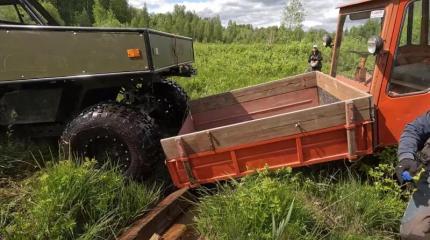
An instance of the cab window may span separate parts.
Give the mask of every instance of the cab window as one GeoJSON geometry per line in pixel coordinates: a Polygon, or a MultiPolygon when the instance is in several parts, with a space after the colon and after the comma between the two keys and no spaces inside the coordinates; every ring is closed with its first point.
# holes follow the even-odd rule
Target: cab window
{"type": "Polygon", "coordinates": [[[407,11],[403,19],[402,29],[394,59],[394,63],[388,88],[389,95],[394,96],[409,94],[415,94],[428,91],[430,87],[430,57],[429,34],[429,0],[418,0],[410,3],[407,8],[407,11]]]}
{"type": "Polygon", "coordinates": [[[16,24],[20,25],[24,24],[27,25],[31,24],[35,24],[35,22],[31,17],[23,8],[20,4],[3,4],[1,5],[0,6],[0,24],[16,24]]]}
{"type": "Polygon", "coordinates": [[[340,48],[338,54],[336,73],[336,77],[343,77],[367,84],[372,81],[374,66],[375,68],[376,58],[368,52],[367,46],[368,39],[373,36],[379,36],[381,32],[384,15],[384,10],[380,10],[376,10],[353,13],[342,16],[341,20],[341,24],[343,24],[343,30],[340,48]]]}

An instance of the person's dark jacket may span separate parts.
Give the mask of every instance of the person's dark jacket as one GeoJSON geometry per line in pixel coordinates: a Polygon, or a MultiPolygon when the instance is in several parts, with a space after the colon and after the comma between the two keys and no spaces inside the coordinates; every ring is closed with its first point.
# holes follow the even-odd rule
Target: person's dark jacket
{"type": "Polygon", "coordinates": [[[424,146],[424,145],[430,137],[430,112],[427,113],[419,117],[414,121],[406,125],[406,126],[400,140],[398,151],[398,157],[400,161],[406,159],[417,159],[417,152],[421,150],[424,146]]]}
{"type": "Polygon", "coordinates": [[[316,53],[312,52],[309,57],[308,62],[309,64],[312,61],[318,61],[318,65],[315,68],[321,69],[322,67],[322,62],[323,58],[321,52],[319,51],[314,52],[316,53]]]}

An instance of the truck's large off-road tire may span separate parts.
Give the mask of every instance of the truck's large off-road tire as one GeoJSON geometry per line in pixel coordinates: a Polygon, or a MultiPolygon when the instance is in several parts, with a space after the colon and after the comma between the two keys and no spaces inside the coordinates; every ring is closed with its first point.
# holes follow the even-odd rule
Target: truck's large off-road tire
{"type": "MultiPolygon", "coordinates": [[[[184,121],[188,114],[189,105],[188,104],[189,98],[187,94],[184,89],[175,82],[170,80],[165,79],[161,79],[160,81],[154,83],[153,88],[153,93],[152,93],[156,100],[156,108],[148,107],[153,109],[152,111],[148,111],[158,124],[163,130],[168,132],[170,135],[174,135],[178,133],[184,121]]],[[[144,109],[145,107],[148,105],[144,105],[144,109]]]]}
{"type": "Polygon", "coordinates": [[[64,147],[78,159],[83,157],[92,159],[96,159],[99,165],[107,164],[107,162],[117,165],[124,171],[125,175],[137,180],[144,179],[146,174],[150,172],[153,165],[159,158],[161,150],[159,140],[159,135],[152,118],[138,110],[136,110],[124,105],[115,103],[103,103],[91,107],[83,112],[69,124],[63,134],[61,142],[64,147]]]}

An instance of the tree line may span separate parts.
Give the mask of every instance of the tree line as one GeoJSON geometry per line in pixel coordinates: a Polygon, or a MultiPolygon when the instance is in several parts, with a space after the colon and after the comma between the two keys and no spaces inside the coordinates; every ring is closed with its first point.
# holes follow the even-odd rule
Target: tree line
{"type": "Polygon", "coordinates": [[[187,10],[185,6],[176,5],[172,12],[164,13],[150,13],[146,5],[142,8],[137,8],[129,5],[126,0],[40,0],[45,7],[61,24],[73,26],[123,27],[144,28],[150,28],[180,35],[188,36],[200,42],[243,43],[283,43],[291,41],[320,41],[322,35],[327,33],[323,30],[312,29],[306,32],[302,28],[301,21],[303,21],[304,15],[303,7],[300,0],[288,1],[291,3],[286,5],[282,25],[262,28],[257,28],[249,24],[239,24],[233,21],[229,21],[227,26],[223,26],[219,16],[203,18],[198,15],[195,12],[187,10]],[[299,10],[300,14],[296,14],[299,10]]]}

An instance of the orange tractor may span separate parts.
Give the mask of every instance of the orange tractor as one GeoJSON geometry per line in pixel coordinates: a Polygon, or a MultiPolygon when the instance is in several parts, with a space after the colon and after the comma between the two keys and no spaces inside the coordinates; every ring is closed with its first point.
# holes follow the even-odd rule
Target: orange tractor
{"type": "Polygon", "coordinates": [[[276,169],[286,167],[304,166],[341,159],[353,161],[370,154],[379,148],[396,144],[405,125],[430,109],[430,77],[429,0],[363,0],[354,3],[341,6],[336,35],[333,42],[330,36],[324,36],[324,45],[332,48],[333,55],[330,75],[314,72],[292,77],[277,81],[195,100],[190,103],[190,113],[178,136],[161,140],[166,159],[166,163],[176,187],[194,187],[199,185],[246,175],[263,168],[276,169]]]}

